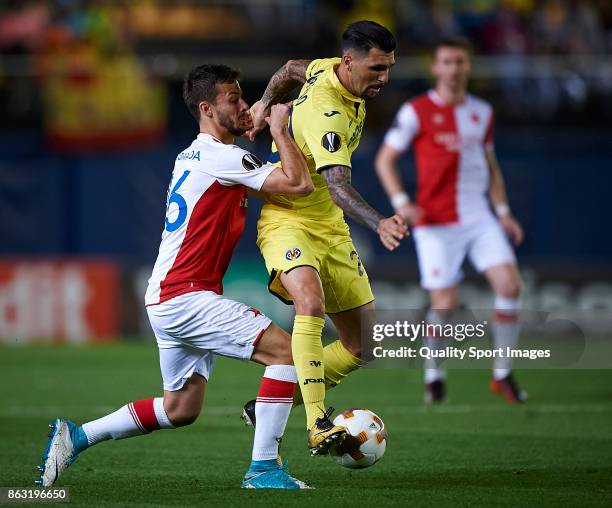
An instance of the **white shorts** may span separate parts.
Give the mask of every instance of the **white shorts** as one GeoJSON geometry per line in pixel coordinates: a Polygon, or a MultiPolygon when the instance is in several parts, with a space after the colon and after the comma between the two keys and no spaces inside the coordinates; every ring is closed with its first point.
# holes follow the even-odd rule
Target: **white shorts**
{"type": "Polygon", "coordinates": [[[498,220],[491,216],[479,221],[468,225],[456,224],[426,225],[416,227],[413,232],[421,277],[421,285],[424,289],[431,290],[447,288],[456,286],[463,278],[462,266],[466,256],[469,256],[470,261],[477,271],[483,272],[494,266],[516,262],[514,252],[498,220]]]}
{"type": "Polygon", "coordinates": [[[256,344],[272,321],[256,309],[209,291],[198,291],[180,295],[160,304],[147,307],[147,313],[158,343],[164,389],[168,391],[178,391],[195,372],[209,380],[217,355],[244,360],[250,360],[256,344]]]}

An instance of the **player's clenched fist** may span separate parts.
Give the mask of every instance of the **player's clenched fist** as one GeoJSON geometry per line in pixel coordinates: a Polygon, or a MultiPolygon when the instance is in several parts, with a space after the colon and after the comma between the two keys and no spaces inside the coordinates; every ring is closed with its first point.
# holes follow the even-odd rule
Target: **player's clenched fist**
{"type": "Polygon", "coordinates": [[[265,118],[265,122],[270,126],[270,131],[273,137],[278,134],[281,134],[287,130],[288,126],[288,121],[291,103],[287,104],[276,104],[271,107],[270,115],[265,118]]]}
{"type": "Polygon", "coordinates": [[[377,232],[383,245],[389,250],[393,251],[399,246],[400,240],[409,235],[407,226],[404,220],[398,215],[393,216],[380,220],[377,232]]]}
{"type": "Polygon", "coordinates": [[[266,126],[266,118],[271,112],[266,108],[261,100],[259,100],[251,106],[249,111],[253,124],[252,128],[245,133],[245,136],[251,141],[253,141],[258,133],[262,131],[266,126]]]}

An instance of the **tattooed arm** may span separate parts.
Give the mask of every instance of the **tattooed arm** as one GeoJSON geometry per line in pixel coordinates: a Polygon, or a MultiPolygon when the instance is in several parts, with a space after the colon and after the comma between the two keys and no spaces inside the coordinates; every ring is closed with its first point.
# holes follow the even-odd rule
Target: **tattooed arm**
{"type": "Polygon", "coordinates": [[[297,86],[303,84],[306,80],[306,70],[311,61],[309,60],[288,60],[271,78],[261,99],[254,104],[250,109],[253,122],[253,126],[245,135],[252,141],[259,132],[264,129],[266,125],[265,118],[269,115],[270,107],[274,104],[279,102],[292,90],[297,86]]]}
{"type": "Polygon", "coordinates": [[[295,87],[302,84],[306,81],[306,71],[311,60],[290,60],[272,76],[262,97],[261,101],[263,108],[268,109],[271,105],[280,101],[295,87]]]}
{"type": "Polygon", "coordinates": [[[371,207],[351,184],[351,170],[346,166],[332,166],[324,169],[321,172],[327,184],[332,199],[344,212],[355,220],[366,226],[372,230],[377,232],[380,221],[385,217],[371,207]]]}
{"type": "Polygon", "coordinates": [[[376,232],[384,246],[389,250],[393,250],[399,246],[399,241],[408,234],[407,228],[404,222],[399,216],[385,217],[371,207],[351,184],[351,169],[346,166],[331,166],[322,170],[322,174],[327,184],[332,199],[347,215],[376,232]]]}

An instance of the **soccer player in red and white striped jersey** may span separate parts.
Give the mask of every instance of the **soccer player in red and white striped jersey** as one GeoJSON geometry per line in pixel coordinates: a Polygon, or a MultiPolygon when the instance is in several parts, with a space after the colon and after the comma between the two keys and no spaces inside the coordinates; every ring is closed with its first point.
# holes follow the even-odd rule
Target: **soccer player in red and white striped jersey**
{"type": "Polygon", "coordinates": [[[153,397],[129,403],[112,413],[79,426],[61,417],[53,423],[38,482],[44,486],[52,485],[63,471],[86,449],[104,440],[125,438],[192,424],[201,412],[205,388],[218,355],[257,362],[266,366],[256,401],[257,418],[251,464],[242,483],[243,488],[270,488],[293,489],[308,488],[305,484],[289,475],[277,462],[278,448],[290,411],[297,379],[291,353],[291,337],[257,309],[223,296],[222,281],[236,244],[244,229],[248,189],[282,194],[309,194],[313,186],[305,161],[288,132],[289,106],[275,105],[268,119],[272,136],[279,149],[282,167],[263,164],[252,154],[234,144],[235,139],[253,126],[250,113],[237,80],[238,72],[223,65],[203,65],[192,70],[185,80],[183,93],[187,107],[199,123],[199,134],[192,144],[177,156],[167,198],[165,224],[159,253],[145,298],[148,314],[158,344],[164,392],[162,397],[153,397]]]}
{"type": "MultiPolygon", "coordinates": [[[[462,278],[462,264],[467,256],[478,271],[484,274],[495,293],[495,308],[494,341],[496,347],[511,348],[517,344],[519,335],[518,321],[521,285],[512,244],[519,245],[523,239],[522,228],[510,211],[502,175],[494,151],[493,136],[494,116],[491,104],[466,92],[472,58],[469,43],[461,39],[448,39],[436,45],[432,70],[436,81],[435,88],[401,106],[376,158],[377,173],[397,213],[413,226],[422,287],[430,292],[431,307],[427,319],[432,324],[444,324],[458,304],[458,284],[462,278]],[[412,146],[415,154],[417,171],[416,202],[412,202],[406,192],[397,168],[398,159],[412,146]]],[[[526,395],[518,389],[512,374],[509,358],[495,359],[491,390],[503,395],[510,404],[522,401],[526,395]]],[[[425,362],[426,399],[430,401],[444,401],[446,373],[431,360],[425,362]]],[[[444,348],[447,344],[443,339],[427,338],[429,348],[444,348]]]]}

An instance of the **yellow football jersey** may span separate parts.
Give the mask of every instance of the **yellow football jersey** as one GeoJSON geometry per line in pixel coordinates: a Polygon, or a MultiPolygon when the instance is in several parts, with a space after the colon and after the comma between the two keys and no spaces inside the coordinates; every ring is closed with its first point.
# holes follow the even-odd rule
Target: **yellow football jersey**
{"type": "MultiPolygon", "coordinates": [[[[313,221],[324,221],[329,225],[343,220],[343,212],[331,199],[326,183],[320,172],[326,167],[339,165],[351,167],[351,156],[359,143],[365,119],[365,101],[347,91],[340,82],[334,70],[341,63],[340,58],[312,60],[306,71],[307,80],[301,90],[299,97],[294,101],[289,122],[289,131],[305,158],[314,184],[314,190],[309,196],[295,196],[272,194],[266,194],[258,227],[289,220],[308,222],[313,221]]],[[[269,162],[280,165],[280,158],[274,143],[269,162]]]]}

